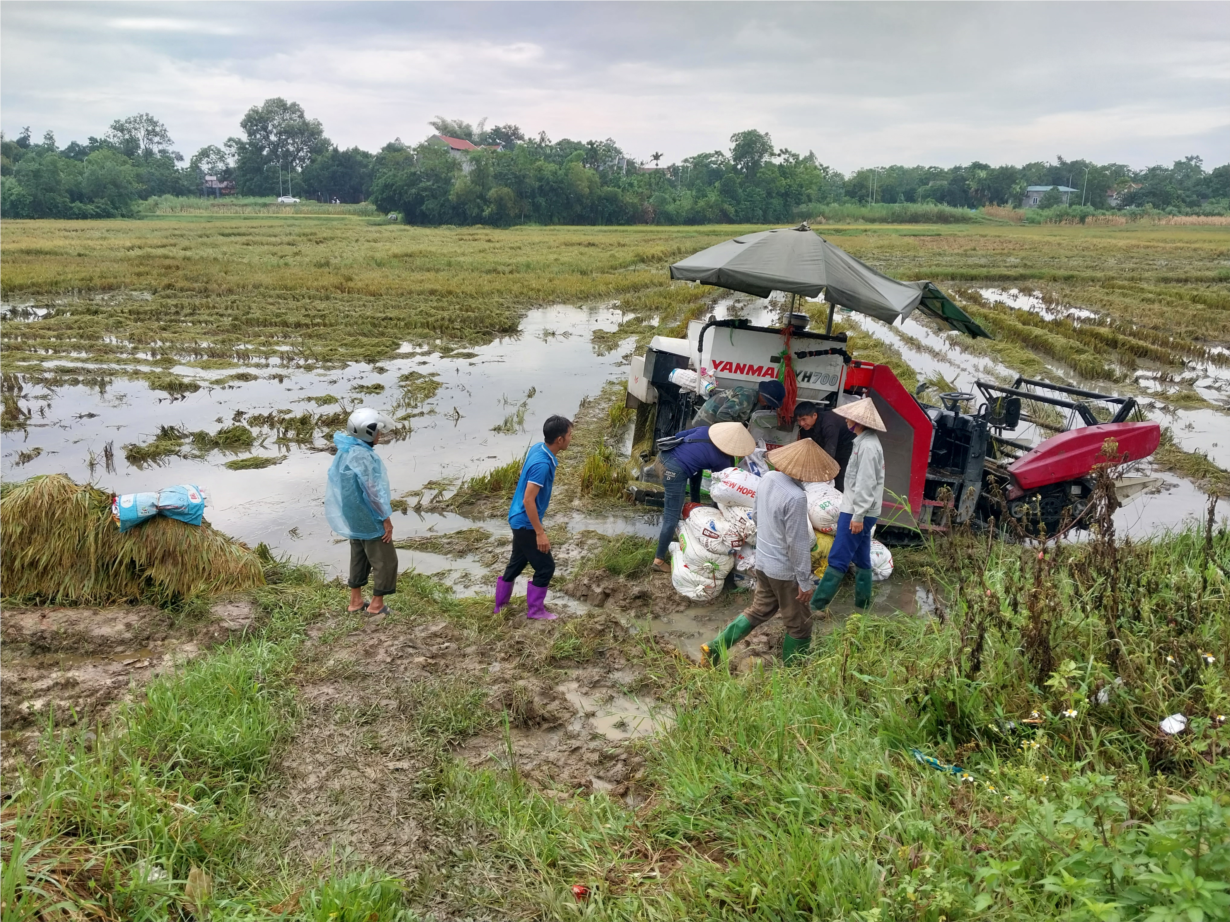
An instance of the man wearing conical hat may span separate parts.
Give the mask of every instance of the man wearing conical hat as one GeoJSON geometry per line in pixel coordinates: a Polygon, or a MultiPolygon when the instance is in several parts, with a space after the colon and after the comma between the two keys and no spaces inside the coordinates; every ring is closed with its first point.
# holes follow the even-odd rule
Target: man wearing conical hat
{"type": "Polygon", "coordinates": [[[881,513],[885,478],[883,449],[877,433],[887,431],[871,397],[864,398],[836,408],[834,412],[844,417],[855,438],[845,473],[845,490],[827,568],[811,599],[810,608],[817,611],[825,610],[836,594],[851,563],[856,567],[855,605],[865,609],[870,603],[872,591],[872,567],[870,555],[871,531],[881,513]]]}
{"type": "Polygon", "coordinates": [[[741,458],[753,452],[756,447],[755,441],[746,428],[739,422],[723,422],[708,426],[702,426],[676,433],[676,447],[661,451],[660,459],[663,467],[664,509],[658,545],[652,567],[659,572],[670,573],[672,568],[666,561],[669,544],[674,536],[685,502],[686,490],[690,485],[692,502],[699,502],[701,481],[704,470],[721,470],[731,466],[733,459],[741,458]]]}
{"type": "Polygon", "coordinates": [[[780,612],[787,628],[783,643],[783,661],[788,664],[807,652],[810,645],[812,617],[806,603],[812,588],[810,550],[815,540],[808,516],[807,498],[802,483],[831,481],[838,472],[838,464],[809,438],[767,453],[767,459],[775,469],[762,477],[758,485],[753,509],[756,531],[755,591],[751,605],[710,643],[702,646],[702,664],[715,665],[724,659],[729,649],[756,628],[780,612]]]}

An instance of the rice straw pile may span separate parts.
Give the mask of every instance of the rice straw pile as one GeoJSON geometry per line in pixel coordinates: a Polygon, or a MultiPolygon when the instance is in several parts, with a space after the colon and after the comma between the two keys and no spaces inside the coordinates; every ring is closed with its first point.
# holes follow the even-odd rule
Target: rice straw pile
{"type": "Polygon", "coordinates": [[[160,516],[121,534],[111,515],[110,495],[90,485],[78,485],[65,475],[50,475],[4,485],[0,498],[0,588],[6,598],[49,604],[101,605],[140,601],[164,605],[196,595],[248,589],[264,583],[263,571],[255,552],[204,524],[198,527],[160,516]]]}

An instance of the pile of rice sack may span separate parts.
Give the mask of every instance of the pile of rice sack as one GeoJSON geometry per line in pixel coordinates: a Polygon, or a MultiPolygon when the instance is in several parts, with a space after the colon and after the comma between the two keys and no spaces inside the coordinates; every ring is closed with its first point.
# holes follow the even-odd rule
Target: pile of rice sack
{"type": "MultiPolygon", "coordinates": [[[[743,460],[739,467],[713,472],[709,478],[708,493],[718,507],[704,506],[694,509],[680,524],[677,543],[671,543],[672,583],[677,592],[697,602],[711,602],[720,594],[727,576],[733,571],[753,586],[751,574],[755,567],[755,524],[751,517],[760,478],[770,469],[761,451],[743,460]]],[[[807,494],[809,519],[817,538],[811,549],[816,577],[824,573],[837,524],[842,495],[831,482],[803,484],[807,494]]],[[[892,555],[884,545],[873,538],[871,542],[872,574],[875,581],[886,580],[893,572],[892,555]]]]}

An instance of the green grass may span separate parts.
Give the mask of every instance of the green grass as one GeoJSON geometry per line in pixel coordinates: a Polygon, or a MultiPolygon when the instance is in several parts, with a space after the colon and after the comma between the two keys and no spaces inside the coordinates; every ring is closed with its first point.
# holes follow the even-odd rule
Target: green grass
{"type": "MultiPolygon", "coordinates": [[[[97,739],[88,746],[81,737],[58,741],[50,731],[36,772],[24,775],[4,838],[15,843],[44,843],[26,867],[57,878],[58,886],[105,918],[137,918],[171,910],[179,900],[179,886],[194,866],[217,874],[238,859],[251,789],[264,780],[271,757],[293,721],[293,706],[283,678],[291,662],[288,648],[265,642],[254,642],[194,662],[175,673],[155,679],[136,702],[121,708],[111,723],[98,727],[97,739]]],[[[5,876],[18,873],[6,865],[5,876]]]]}
{"type": "Polygon", "coordinates": [[[495,499],[506,500],[511,498],[516,489],[524,461],[524,457],[507,462],[487,472],[476,475],[463,481],[449,500],[449,504],[460,506],[480,501],[495,499]]]}
{"type": "MultiPolygon", "coordinates": [[[[1079,545],[1038,549],[961,536],[912,556],[912,570],[942,593],[939,618],[854,616],[818,634],[801,668],[760,668],[744,674],[683,668],[628,639],[624,655],[642,657],[674,710],[674,727],[637,746],[648,762],[640,807],[600,793],[575,798],[541,790],[510,761],[474,768],[449,756],[450,747],[478,733],[499,731],[501,706],[512,724],[536,693],[518,685],[493,702],[471,677],[444,672],[384,690],[424,768],[404,784],[438,871],[428,880],[403,880],[352,855],[307,878],[282,861],[275,829],[256,825],[256,797],[278,797],[272,766],[300,718],[292,682],[327,665],[329,654],[306,656],[300,643],[311,623],[344,603],[347,589],[259,550],[269,585],[257,591],[262,615],[251,638],[208,654],[148,685],[88,742],[80,728],[49,734],[37,764],[14,786],[3,827],[5,913],[66,901],[99,918],[164,918],[180,911],[191,871],[210,877],[212,918],[275,919],[274,905],[310,920],[414,919],[439,906],[475,918],[723,920],[808,918],[866,920],[1212,919],[1225,917],[1230,866],[1230,726],[1216,719],[1230,710],[1224,665],[1230,653],[1230,532],[1194,529],[1146,543],[1116,542],[1108,533],[1079,545]],[[1187,732],[1168,738],[1156,722],[1177,711],[1192,719],[1187,732]],[[959,764],[969,779],[917,762],[914,749],[944,765],[959,764]],[[572,894],[574,883],[590,888],[583,902],[572,894]]],[[[484,650],[508,632],[485,598],[460,598],[429,578],[410,571],[399,579],[395,624],[451,623],[484,650]]],[[[521,636],[516,655],[547,670],[602,662],[610,642],[592,618],[573,618],[521,636]]],[[[614,573],[637,579],[652,548],[643,538],[607,540],[592,559],[614,573]]]]}
{"type": "Polygon", "coordinates": [[[1102,541],[1037,556],[1036,549],[968,542],[940,551],[930,569],[949,589],[944,621],[855,617],[817,638],[811,657],[799,670],[680,672],[675,693],[676,726],[651,744],[652,804],[636,811],[603,796],[564,804],[543,796],[510,772],[453,768],[449,801],[460,814],[478,818],[499,835],[487,865],[496,883],[479,897],[486,908],[551,918],[656,919],[1099,919],[1218,918],[1230,913],[1230,761],[1226,756],[1229,728],[1216,722],[1230,703],[1230,689],[1220,665],[1230,653],[1229,533],[1206,539],[1196,531],[1137,546],[1102,541]],[[1156,722],[1176,710],[1193,718],[1186,735],[1165,737],[1156,722]],[[947,765],[959,763],[970,780],[918,763],[914,749],[947,765]],[[586,906],[577,906],[569,889],[576,882],[592,889],[586,906]]]}
{"type": "Polygon", "coordinates": [[[656,551],[656,544],[655,540],[624,534],[615,536],[605,536],[600,548],[583,562],[580,569],[603,569],[615,576],[631,578],[642,578],[648,576],[656,551]]]}
{"type": "Polygon", "coordinates": [[[1153,457],[1154,462],[1161,468],[1181,475],[1200,485],[1202,489],[1212,491],[1222,496],[1230,495],[1230,473],[1211,460],[1204,453],[1183,451],[1174,443],[1173,432],[1169,426],[1162,429],[1161,442],[1153,457]]]}
{"type": "Polygon", "coordinates": [[[165,392],[173,396],[193,393],[200,389],[199,383],[184,379],[174,374],[163,372],[152,372],[143,376],[151,389],[165,392]]]}
{"type": "Polygon", "coordinates": [[[622,497],[629,478],[626,462],[610,446],[600,445],[586,456],[579,474],[579,488],[582,495],[611,498],[622,497]]]}
{"type": "Polygon", "coordinates": [[[345,588],[325,585],[313,569],[274,560],[260,547],[269,585],[258,591],[261,624],[241,643],[224,646],[150,682],[106,721],[94,727],[49,727],[37,758],[18,778],[6,778],[8,800],[0,827],[3,879],[0,888],[5,918],[37,920],[56,918],[119,919],[215,918],[232,920],[306,919],[319,922],[417,919],[405,905],[405,884],[344,855],[305,879],[285,871],[271,877],[259,875],[269,843],[249,838],[257,797],[271,781],[270,766],[300,719],[292,679],[306,625],[345,600],[345,588]],[[190,903],[185,881],[198,880],[196,915],[184,916],[190,903]]]}
{"type": "Polygon", "coordinates": [[[48,355],[125,367],[148,361],[197,362],[219,359],[252,366],[274,360],[310,367],[395,358],[402,342],[476,344],[516,332],[523,311],[544,303],[590,303],[618,298],[624,311],[642,316],[671,315],[704,299],[704,290],[671,285],[664,271],[667,263],[724,238],[739,229],[526,228],[507,231],[410,228],[377,224],[355,217],[219,218],[199,221],[187,216],[144,222],[111,222],[92,226],[84,236],[72,222],[7,222],[0,279],[7,296],[52,301],[79,292],[107,294],[104,300],[83,298],[35,323],[3,325],[4,360],[43,363],[48,355]]]}
{"type": "Polygon", "coordinates": [[[228,216],[239,215],[270,216],[345,216],[380,217],[377,209],[368,203],[333,205],[304,200],[296,204],[282,204],[271,198],[248,196],[229,196],[221,198],[183,197],[166,195],[153,197],[141,203],[139,213],[144,216],[169,216],[192,215],[228,216]]]}
{"type": "Polygon", "coordinates": [[[907,203],[866,205],[848,204],[832,204],[803,206],[795,210],[800,217],[808,218],[824,234],[824,224],[870,223],[875,224],[971,224],[994,223],[994,219],[982,212],[936,204],[919,204],[907,203]]]}
{"type": "Polygon", "coordinates": [[[237,451],[248,449],[255,443],[256,437],[249,428],[243,425],[236,424],[222,429],[212,434],[202,431],[192,433],[192,441],[195,448],[202,451],[216,450],[237,451]]]}
{"type": "MultiPolygon", "coordinates": [[[[191,454],[203,456],[214,450],[234,453],[250,450],[256,441],[256,435],[246,426],[237,424],[218,430],[215,434],[200,430],[189,433],[177,427],[161,426],[154,439],[147,443],[132,443],[122,447],[128,463],[141,468],[159,464],[169,457],[181,455],[191,447],[191,454]]],[[[244,463],[232,468],[238,462],[228,462],[227,466],[233,469],[256,466],[269,466],[252,463],[251,459],[241,459],[244,463]]],[[[272,459],[265,459],[270,463],[278,463],[272,459]]]]}

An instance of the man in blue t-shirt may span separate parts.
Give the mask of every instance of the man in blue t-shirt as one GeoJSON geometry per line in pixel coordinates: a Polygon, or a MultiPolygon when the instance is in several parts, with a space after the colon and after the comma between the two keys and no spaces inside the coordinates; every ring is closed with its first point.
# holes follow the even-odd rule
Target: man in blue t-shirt
{"type": "Polygon", "coordinates": [[[559,453],[567,449],[571,441],[573,427],[571,421],[561,416],[551,416],[543,426],[544,441],[533,445],[527,453],[508,515],[513,538],[510,560],[502,576],[497,579],[494,613],[498,613],[511,597],[514,582],[528,564],[534,569],[534,575],[527,589],[527,618],[537,620],[550,620],[557,617],[544,608],[547,590],[555,568],[550,543],[542,523],[550,499],[559,453]]]}

